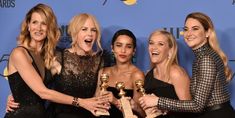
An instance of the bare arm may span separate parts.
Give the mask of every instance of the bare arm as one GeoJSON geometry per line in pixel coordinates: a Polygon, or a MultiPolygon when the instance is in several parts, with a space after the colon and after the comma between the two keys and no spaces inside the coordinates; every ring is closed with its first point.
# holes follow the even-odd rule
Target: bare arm
{"type": "Polygon", "coordinates": [[[134,73],[133,72],[131,79],[132,77],[133,91],[133,97],[134,103],[133,103],[135,107],[132,109],[135,111],[141,115],[141,116],[145,116],[145,114],[139,103],[139,101],[138,101],[141,96],[142,96],[140,92],[137,91],[138,88],[136,87],[135,82],[135,81],[139,80],[143,80],[144,82],[145,75],[144,77],[144,73],[139,70],[137,71],[134,73]]]}
{"type": "MultiPolygon", "coordinates": [[[[73,100],[73,97],[68,95],[63,94],[54,90],[53,90],[46,88],[44,84],[43,83],[42,79],[36,71],[32,65],[32,61],[27,52],[22,48],[16,48],[12,53],[10,57],[9,64],[9,73],[13,73],[17,71],[28,86],[38,95],[43,99],[50,100],[50,101],[58,103],[71,105],[73,100]],[[33,80],[32,78],[33,76],[33,80]]],[[[80,99],[80,97],[78,101],[80,105],[80,106],[85,108],[90,111],[99,110],[99,108],[101,108],[105,109],[106,107],[98,104],[105,102],[101,100],[96,100],[100,98],[94,98],[80,99]],[[87,104],[91,104],[89,103],[93,104],[88,106],[87,104]]]]}
{"type": "Polygon", "coordinates": [[[181,100],[191,100],[190,89],[190,80],[187,74],[184,70],[184,69],[178,66],[179,65],[175,65],[171,68],[170,73],[170,79],[173,85],[178,98],[181,100]]]}

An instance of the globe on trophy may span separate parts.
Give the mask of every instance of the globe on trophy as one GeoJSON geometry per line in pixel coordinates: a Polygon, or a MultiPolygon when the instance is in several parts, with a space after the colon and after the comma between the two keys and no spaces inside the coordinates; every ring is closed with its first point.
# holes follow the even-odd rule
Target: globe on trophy
{"type": "MultiPolygon", "coordinates": [[[[145,90],[143,86],[144,86],[144,81],[142,80],[137,80],[136,79],[135,84],[137,88],[137,91],[141,93],[142,96],[145,96],[146,95],[145,90]]],[[[162,112],[155,112],[153,113],[149,110],[151,109],[147,109],[145,110],[146,116],[145,118],[154,118],[158,116],[162,115],[162,112]]]]}

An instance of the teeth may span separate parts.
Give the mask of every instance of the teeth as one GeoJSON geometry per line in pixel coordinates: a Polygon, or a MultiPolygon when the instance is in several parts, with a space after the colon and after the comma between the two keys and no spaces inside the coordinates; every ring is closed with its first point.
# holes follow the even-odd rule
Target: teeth
{"type": "Polygon", "coordinates": [[[37,32],[36,31],[35,35],[39,36],[43,34],[39,32],[37,32]]]}
{"type": "Polygon", "coordinates": [[[152,51],[152,55],[159,55],[159,52],[157,51],[152,51]]]}

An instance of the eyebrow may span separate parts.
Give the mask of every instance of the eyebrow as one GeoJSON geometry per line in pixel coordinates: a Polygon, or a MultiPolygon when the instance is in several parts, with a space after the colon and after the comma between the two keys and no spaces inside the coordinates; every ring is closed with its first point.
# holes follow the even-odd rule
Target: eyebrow
{"type": "MultiPolygon", "coordinates": [[[[197,26],[192,26],[192,28],[200,28],[200,26],[199,26],[195,25],[197,26]]],[[[184,28],[189,28],[186,26],[184,26],[184,28]]]]}

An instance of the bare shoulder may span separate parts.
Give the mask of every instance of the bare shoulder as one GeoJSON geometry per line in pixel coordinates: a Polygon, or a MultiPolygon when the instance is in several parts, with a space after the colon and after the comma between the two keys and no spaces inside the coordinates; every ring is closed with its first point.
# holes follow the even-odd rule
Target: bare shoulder
{"type": "Polygon", "coordinates": [[[24,48],[20,47],[16,47],[18,48],[14,48],[11,53],[10,56],[10,60],[15,61],[23,59],[28,59],[29,61],[29,56],[27,52],[24,48]]]}
{"type": "Polygon", "coordinates": [[[186,72],[183,68],[178,65],[173,65],[170,69],[170,77],[172,81],[176,81],[180,79],[183,79],[181,80],[186,79],[188,78],[188,76],[186,72]]]}
{"type": "Polygon", "coordinates": [[[25,49],[21,47],[17,47],[13,49],[10,55],[8,65],[8,73],[10,74],[15,72],[16,71],[18,70],[16,69],[19,65],[21,67],[25,66],[26,63],[31,63],[32,61],[31,57],[29,55],[25,49]]]}
{"type": "Polygon", "coordinates": [[[131,75],[134,80],[143,79],[144,79],[144,74],[140,69],[135,66],[132,72],[132,75],[131,75]]]}

